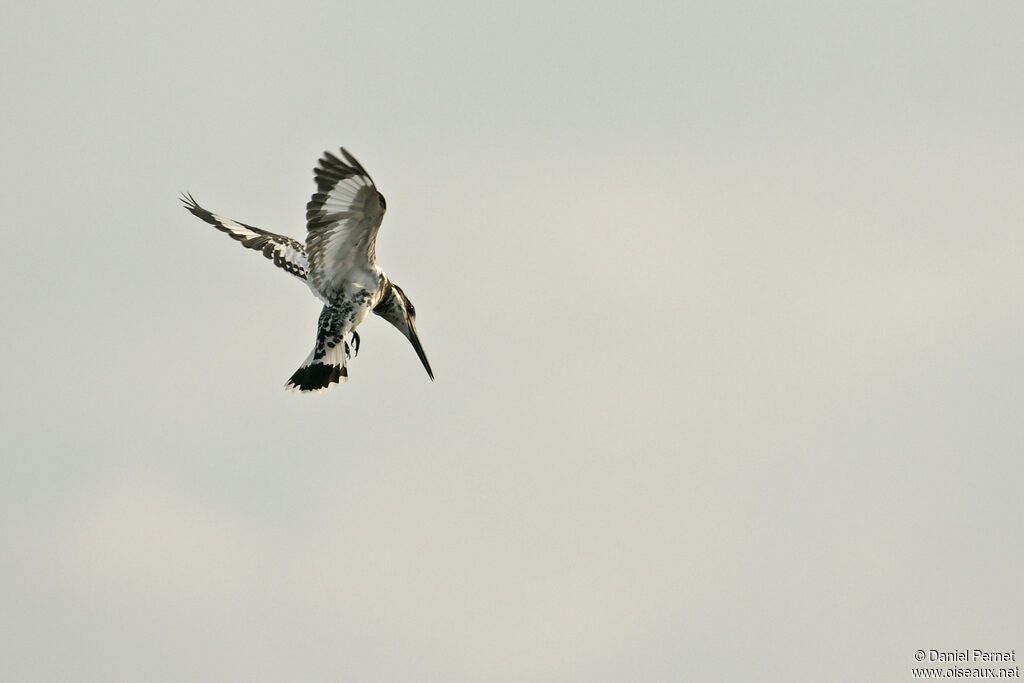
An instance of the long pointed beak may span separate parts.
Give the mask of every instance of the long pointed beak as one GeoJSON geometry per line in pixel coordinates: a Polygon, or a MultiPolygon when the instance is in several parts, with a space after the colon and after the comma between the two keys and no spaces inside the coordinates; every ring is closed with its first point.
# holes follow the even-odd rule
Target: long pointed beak
{"type": "Polygon", "coordinates": [[[410,320],[408,339],[409,339],[431,380],[434,381],[434,376],[421,344],[414,326],[410,320]]]}

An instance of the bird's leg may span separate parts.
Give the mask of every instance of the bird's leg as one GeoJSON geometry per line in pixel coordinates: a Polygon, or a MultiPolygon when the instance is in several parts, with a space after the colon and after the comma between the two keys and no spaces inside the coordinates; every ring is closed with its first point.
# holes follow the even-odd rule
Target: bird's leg
{"type": "Polygon", "coordinates": [[[358,355],[360,344],[360,338],[357,332],[354,329],[351,334],[352,336],[352,346],[354,351],[354,355],[358,355]]]}
{"type": "Polygon", "coordinates": [[[346,340],[345,342],[343,342],[344,346],[344,350],[345,356],[346,359],[350,359],[352,356],[349,344],[346,340]]]}

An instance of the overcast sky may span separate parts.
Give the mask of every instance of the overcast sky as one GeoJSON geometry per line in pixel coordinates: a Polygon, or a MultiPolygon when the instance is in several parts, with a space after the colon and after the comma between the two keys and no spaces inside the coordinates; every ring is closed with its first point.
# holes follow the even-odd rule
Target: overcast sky
{"type": "Polygon", "coordinates": [[[0,207],[3,236],[0,422],[0,679],[7,681],[825,681],[909,680],[915,649],[1023,650],[1024,286],[1024,6],[1017,2],[749,3],[542,2],[118,3],[8,6],[1,26],[0,207]],[[301,238],[316,157],[343,144],[362,161],[389,202],[377,249],[382,266],[416,303],[420,336],[438,379],[431,384],[408,342],[381,319],[367,320],[349,383],[321,395],[290,395],[282,386],[312,347],[320,304],[303,285],[182,210],[181,190],[221,215],[301,238]]]}

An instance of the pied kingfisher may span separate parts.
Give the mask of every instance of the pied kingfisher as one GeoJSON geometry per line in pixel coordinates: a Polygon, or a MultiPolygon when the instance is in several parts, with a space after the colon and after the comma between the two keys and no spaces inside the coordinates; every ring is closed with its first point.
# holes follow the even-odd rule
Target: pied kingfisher
{"type": "Polygon", "coordinates": [[[347,359],[358,352],[360,341],[356,328],[372,311],[392,324],[409,339],[431,380],[433,374],[415,329],[415,308],[401,288],[389,280],[376,261],[375,241],[386,207],[385,199],[361,164],[342,147],[343,161],[329,151],[324,153],[314,171],[317,190],[308,203],[306,212],[307,232],[305,243],[216,215],[199,206],[191,194],[182,194],[181,199],[191,213],[251,249],[259,250],[277,266],[304,281],[323,302],[314,349],[286,383],[286,389],[304,392],[322,391],[332,384],[347,381],[347,359]]]}

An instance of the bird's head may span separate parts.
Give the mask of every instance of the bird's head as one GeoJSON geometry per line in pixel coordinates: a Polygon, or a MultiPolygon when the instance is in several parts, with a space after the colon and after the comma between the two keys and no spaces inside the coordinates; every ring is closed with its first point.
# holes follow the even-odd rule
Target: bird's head
{"type": "Polygon", "coordinates": [[[409,340],[417,354],[432,381],[434,378],[431,367],[420,342],[415,326],[416,312],[415,307],[409,298],[399,286],[392,283],[392,287],[403,311],[403,316],[404,325],[396,325],[409,340]]]}

